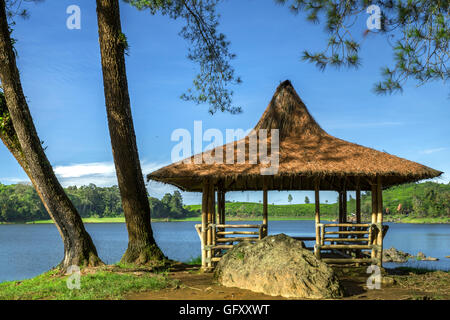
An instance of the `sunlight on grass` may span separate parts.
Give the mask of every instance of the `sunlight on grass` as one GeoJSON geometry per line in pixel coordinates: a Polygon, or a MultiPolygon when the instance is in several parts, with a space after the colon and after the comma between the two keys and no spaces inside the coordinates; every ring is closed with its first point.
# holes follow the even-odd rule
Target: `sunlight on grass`
{"type": "Polygon", "coordinates": [[[113,272],[100,269],[98,271],[82,275],[81,280],[80,289],[68,289],[66,281],[69,276],[59,275],[57,271],[53,270],[31,279],[20,281],[16,281],[0,283],[0,300],[37,300],[41,299],[74,300],[123,299],[127,293],[162,289],[172,285],[172,281],[167,278],[167,275],[160,273],[157,274],[148,272],[133,272],[131,273],[113,272]]]}

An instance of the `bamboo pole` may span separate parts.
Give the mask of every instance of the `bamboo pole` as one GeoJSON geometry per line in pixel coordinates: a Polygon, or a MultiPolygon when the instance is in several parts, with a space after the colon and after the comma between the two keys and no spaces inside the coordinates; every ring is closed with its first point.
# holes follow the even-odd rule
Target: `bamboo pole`
{"type": "Polygon", "coordinates": [[[358,179],[356,191],[356,223],[359,224],[361,223],[361,191],[359,183],[359,179],[358,179]]]}
{"type": "Polygon", "coordinates": [[[227,191],[223,190],[222,195],[222,221],[219,223],[223,224],[226,224],[226,192],[227,191]]]}
{"type": "Polygon", "coordinates": [[[361,223],[357,224],[347,223],[342,223],[340,224],[328,224],[324,225],[328,228],[331,227],[337,227],[341,226],[346,227],[368,227],[371,225],[369,224],[365,224],[361,223]]]}
{"type": "Polygon", "coordinates": [[[225,192],[223,189],[221,192],[221,218],[219,222],[221,224],[225,224],[225,192]]]}
{"type": "Polygon", "coordinates": [[[364,258],[344,258],[340,259],[330,258],[326,258],[321,260],[323,261],[323,262],[331,264],[338,264],[343,263],[341,264],[354,263],[372,263],[376,261],[374,259],[364,258]]]}
{"type": "Polygon", "coordinates": [[[217,236],[226,235],[259,235],[259,232],[257,231],[221,231],[216,233],[217,236]]]}
{"type": "Polygon", "coordinates": [[[339,206],[339,214],[338,223],[342,223],[343,222],[342,218],[343,214],[342,197],[342,191],[339,191],[339,195],[338,200],[339,204],[338,208],[339,206]]]}
{"type": "Polygon", "coordinates": [[[316,179],[315,184],[315,222],[316,240],[315,251],[316,257],[320,259],[320,246],[321,242],[320,237],[320,208],[319,187],[319,183],[316,179]]]}
{"type": "Polygon", "coordinates": [[[264,178],[263,185],[263,223],[265,226],[263,234],[263,237],[266,237],[268,234],[268,196],[267,183],[265,179],[264,178]]]}
{"type": "Polygon", "coordinates": [[[202,268],[204,271],[207,267],[206,258],[207,260],[207,252],[205,248],[207,244],[207,224],[208,206],[209,184],[207,180],[205,180],[204,182],[203,180],[202,193],[202,213],[201,234],[201,243],[202,249],[201,247],[202,255],[202,268]]]}
{"type": "MultiPolygon", "coordinates": [[[[215,227],[211,226],[215,223],[215,188],[213,183],[209,183],[209,191],[208,196],[209,194],[208,205],[208,246],[214,245],[215,243],[215,227]]],[[[214,251],[215,250],[211,249],[208,252],[208,256],[209,260],[208,267],[212,269],[212,263],[211,259],[214,255],[214,251]]]]}
{"type": "Polygon", "coordinates": [[[253,224],[245,224],[239,225],[231,224],[221,225],[223,224],[219,224],[215,227],[222,228],[259,228],[260,226],[261,225],[253,224]]]}
{"type": "Polygon", "coordinates": [[[379,229],[378,232],[377,240],[377,244],[379,248],[378,257],[378,261],[380,268],[382,265],[382,261],[383,239],[383,210],[382,189],[382,185],[381,178],[379,175],[377,178],[377,224],[379,229]]]}
{"type": "MultiPolygon", "coordinates": [[[[377,214],[378,210],[377,205],[378,207],[377,192],[377,186],[373,183],[371,190],[372,207],[372,211],[371,220],[372,224],[376,224],[377,220],[377,214]]],[[[372,237],[372,232],[371,235],[371,243],[369,244],[377,244],[377,239],[376,237],[372,237]]],[[[376,259],[376,253],[375,249],[372,249],[371,255],[372,259],[376,259]]]]}
{"type": "Polygon", "coordinates": [[[221,210],[222,204],[222,192],[220,188],[219,188],[217,192],[217,214],[216,212],[217,217],[216,222],[217,220],[220,225],[221,221],[222,217],[221,218],[222,208],[221,210]]]}
{"type": "MultiPolygon", "coordinates": [[[[343,223],[343,201],[342,192],[340,189],[339,194],[338,200],[339,204],[339,215],[338,222],[339,224],[343,223]]],[[[341,231],[345,230],[342,228],[344,227],[339,226],[338,230],[341,231]]],[[[341,237],[342,237],[342,235],[338,236],[341,237]]]]}
{"type": "Polygon", "coordinates": [[[342,203],[343,209],[342,207],[343,215],[342,223],[347,223],[347,191],[344,189],[342,192],[342,203]]]}

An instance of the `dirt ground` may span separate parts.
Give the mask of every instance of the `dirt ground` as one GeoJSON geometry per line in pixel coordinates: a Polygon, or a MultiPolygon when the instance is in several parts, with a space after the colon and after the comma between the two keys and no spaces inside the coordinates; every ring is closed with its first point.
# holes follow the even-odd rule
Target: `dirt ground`
{"type": "MultiPolygon", "coordinates": [[[[450,274],[443,272],[432,272],[424,274],[388,274],[384,276],[386,283],[381,283],[381,289],[368,290],[366,286],[367,276],[363,274],[357,274],[349,275],[344,272],[339,276],[344,286],[347,293],[343,300],[407,300],[450,299],[450,274]]],[[[206,273],[200,272],[198,266],[180,265],[169,272],[169,277],[175,280],[178,284],[172,288],[165,289],[158,291],[153,291],[130,294],[126,299],[133,300],[283,300],[287,299],[280,296],[271,296],[242,289],[225,287],[215,282],[211,273],[206,273]]]]}

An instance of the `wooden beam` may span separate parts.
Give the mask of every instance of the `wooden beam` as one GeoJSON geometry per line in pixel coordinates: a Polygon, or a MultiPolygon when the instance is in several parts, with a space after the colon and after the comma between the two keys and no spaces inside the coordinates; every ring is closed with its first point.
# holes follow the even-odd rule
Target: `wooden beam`
{"type": "Polygon", "coordinates": [[[201,232],[202,258],[202,269],[206,269],[207,267],[206,258],[207,260],[207,253],[205,248],[204,248],[207,244],[207,221],[208,209],[209,187],[209,181],[205,180],[203,181],[202,192],[202,217],[201,232]]]}
{"type": "Polygon", "coordinates": [[[383,220],[383,209],[382,188],[382,183],[381,178],[379,175],[377,178],[377,224],[379,227],[377,239],[377,245],[379,246],[378,257],[378,263],[380,267],[382,266],[382,262],[383,238],[383,226],[382,228],[383,220]]]}
{"type": "Polygon", "coordinates": [[[347,215],[348,215],[347,210],[347,191],[344,189],[342,192],[342,203],[343,209],[342,207],[343,215],[343,223],[347,223],[348,220],[347,215]]]}
{"type": "Polygon", "coordinates": [[[377,214],[378,210],[377,207],[378,203],[377,196],[377,187],[376,185],[372,185],[371,191],[372,207],[372,213],[371,220],[372,224],[376,223],[377,221],[377,214]]]}
{"type": "MultiPolygon", "coordinates": [[[[214,235],[214,231],[212,227],[210,225],[214,223],[215,209],[215,191],[214,184],[210,182],[209,186],[208,199],[208,207],[207,222],[208,220],[207,245],[209,246],[214,245],[215,239],[214,235]]],[[[209,257],[209,259],[213,256],[213,252],[214,251],[210,250],[208,251],[207,260],[209,257]]],[[[211,262],[208,262],[207,267],[211,268],[212,266],[211,262]]]]}
{"type": "Polygon", "coordinates": [[[221,218],[222,218],[220,222],[221,224],[225,224],[226,222],[226,192],[224,189],[222,192],[222,209],[221,218]]]}
{"type": "Polygon", "coordinates": [[[361,222],[361,194],[360,181],[359,177],[357,177],[356,194],[356,223],[360,224],[361,222]]]}
{"type": "Polygon", "coordinates": [[[317,180],[315,183],[315,223],[318,224],[320,223],[320,206],[319,189],[319,183],[317,180]]]}
{"type": "Polygon", "coordinates": [[[263,236],[266,237],[268,233],[268,197],[267,182],[265,178],[263,181],[263,224],[266,225],[264,232],[263,231],[263,236]]]}
{"type": "Polygon", "coordinates": [[[320,221],[320,211],[319,182],[318,180],[315,180],[315,229],[316,235],[315,239],[316,243],[314,249],[316,257],[320,259],[320,246],[321,242],[320,235],[320,225],[319,227],[320,221]]]}
{"type": "MultiPolygon", "coordinates": [[[[377,221],[377,213],[378,209],[377,208],[378,204],[377,195],[377,188],[376,184],[373,184],[371,189],[372,207],[371,220],[372,224],[375,224],[377,221]]],[[[372,249],[371,256],[372,260],[376,258],[376,253],[375,249],[372,249]]],[[[368,244],[377,244],[377,238],[372,238],[371,236],[371,242],[373,242],[368,244]]]]}

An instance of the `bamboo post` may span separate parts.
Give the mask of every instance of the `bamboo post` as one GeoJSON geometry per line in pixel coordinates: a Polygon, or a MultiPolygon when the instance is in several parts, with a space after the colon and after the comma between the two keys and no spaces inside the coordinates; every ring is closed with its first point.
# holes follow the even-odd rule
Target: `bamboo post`
{"type": "Polygon", "coordinates": [[[343,216],[342,221],[343,223],[347,223],[347,191],[344,189],[342,192],[342,208],[343,216]]]}
{"type": "Polygon", "coordinates": [[[263,235],[263,237],[266,237],[268,234],[268,193],[266,180],[264,180],[263,185],[263,224],[265,225],[263,235]]]}
{"type": "MultiPolygon", "coordinates": [[[[340,189],[339,194],[338,200],[339,204],[339,215],[338,222],[339,224],[343,223],[343,201],[342,192],[340,189]]],[[[338,230],[341,231],[343,231],[343,227],[339,226],[338,230]]],[[[340,239],[342,236],[343,235],[339,235],[340,239]]]]}
{"type": "Polygon", "coordinates": [[[221,224],[225,224],[226,222],[226,192],[227,191],[223,190],[222,195],[222,217],[221,224]]]}
{"type": "Polygon", "coordinates": [[[207,246],[207,222],[208,208],[209,188],[209,184],[207,180],[203,180],[202,193],[202,213],[201,236],[201,244],[202,268],[204,271],[207,267],[207,261],[206,263],[207,255],[207,251],[205,247],[207,246]]]}
{"type": "MultiPolygon", "coordinates": [[[[372,209],[371,221],[372,225],[376,224],[377,220],[377,214],[378,210],[377,205],[378,207],[377,192],[377,185],[373,184],[371,189],[372,209]]],[[[375,237],[371,237],[371,244],[376,245],[377,243],[377,238],[375,237]]],[[[375,249],[372,249],[371,254],[372,259],[376,258],[376,253],[375,249]]],[[[371,226],[370,231],[372,231],[372,227],[371,226]]]]}
{"type": "Polygon", "coordinates": [[[320,258],[320,247],[321,243],[320,236],[320,207],[319,188],[319,184],[317,180],[316,179],[315,186],[315,220],[316,240],[315,252],[317,258],[320,258]]]}
{"type": "Polygon", "coordinates": [[[207,241],[208,245],[210,248],[208,251],[208,255],[207,256],[209,260],[207,265],[209,269],[210,268],[212,267],[212,257],[214,256],[213,251],[210,247],[214,244],[215,240],[215,227],[213,227],[215,214],[215,191],[214,184],[210,182],[209,186],[208,199],[208,226],[207,241]]]}
{"type": "Polygon", "coordinates": [[[217,192],[217,205],[216,220],[220,225],[221,223],[221,216],[222,196],[222,192],[220,188],[219,188],[217,192]]]}
{"type": "MultiPolygon", "coordinates": [[[[217,203],[218,201],[217,208],[217,213],[218,219],[217,219],[219,224],[224,224],[225,214],[225,193],[224,191],[219,189],[217,193],[217,203]]],[[[222,231],[224,230],[219,230],[222,231]]]]}
{"type": "Polygon", "coordinates": [[[356,223],[360,224],[361,222],[361,191],[359,183],[359,178],[358,181],[356,191],[356,223]]]}
{"type": "Polygon", "coordinates": [[[380,267],[382,266],[383,246],[383,210],[382,189],[382,185],[381,178],[379,175],[377,178],[377,216],[378,234],[377,238],[378,254],[378,261],[380,267]]]}

